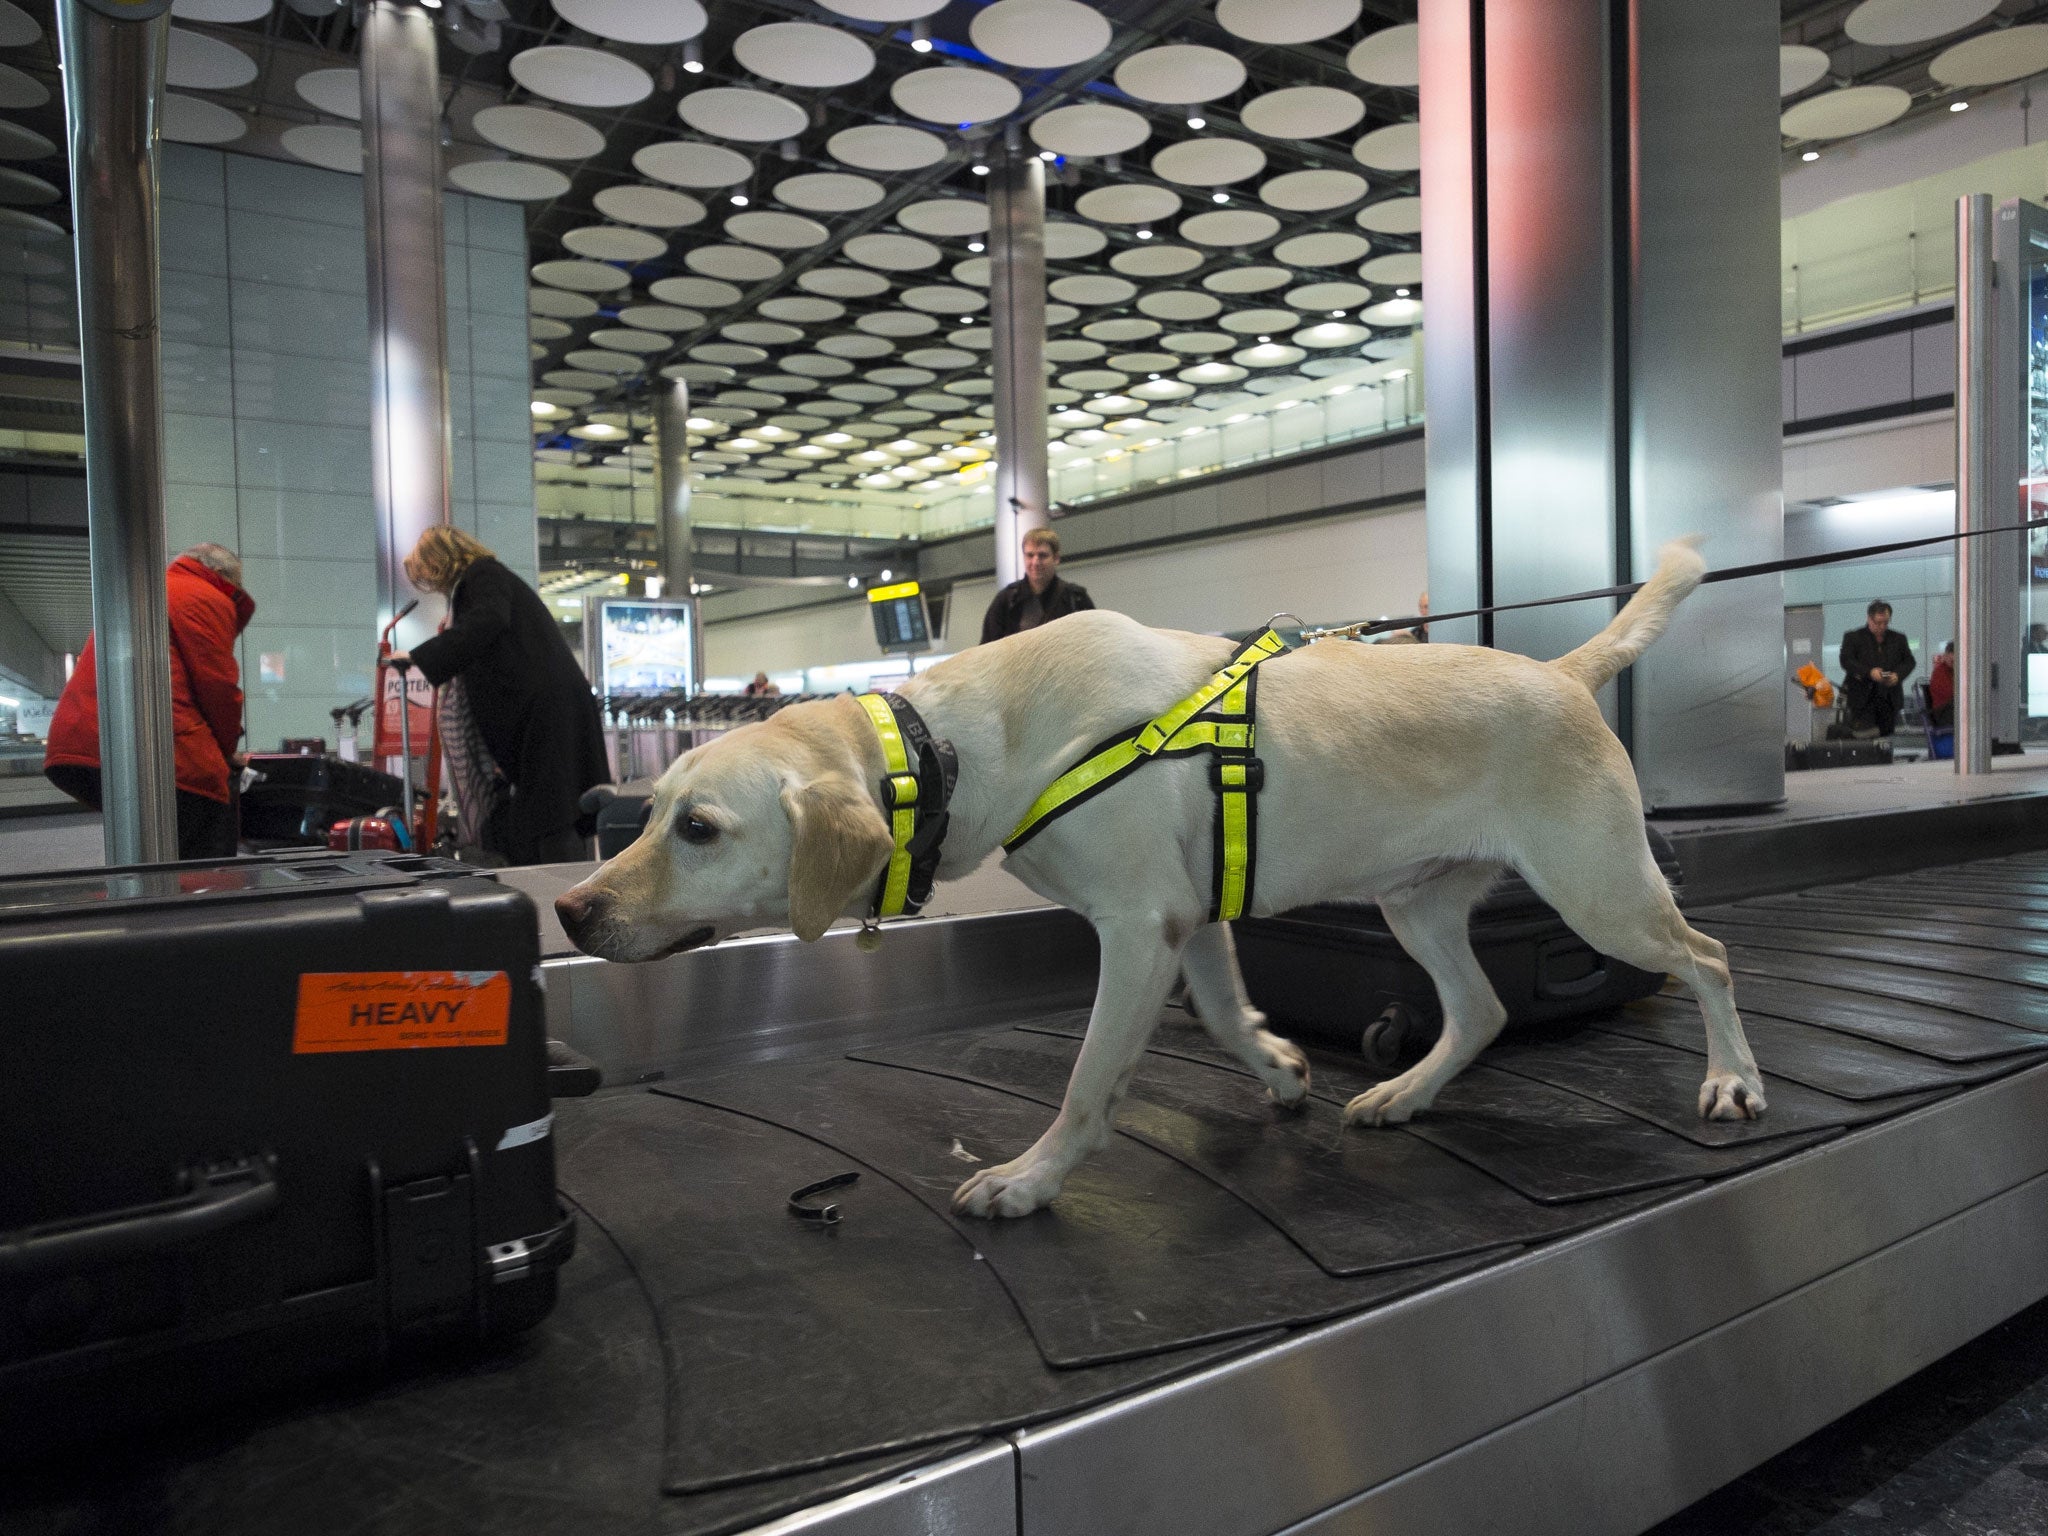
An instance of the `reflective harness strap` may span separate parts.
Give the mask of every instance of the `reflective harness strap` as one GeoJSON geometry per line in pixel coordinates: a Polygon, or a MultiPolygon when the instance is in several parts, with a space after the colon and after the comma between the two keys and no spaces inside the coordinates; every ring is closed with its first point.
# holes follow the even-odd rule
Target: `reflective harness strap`
{"type": "Polygon", "coordinates": [[[868,693],[856,696],[877,732],[886,767],[879,789],[892,840],[892,854],[877,885],[871,917],[894,917],[918,912],[929,899],[949,817],[947,808],[957,774],[957,760],[949,743],[934,739],[913,707],[896,695],[868,693]]]}
{"type": "Polygon", "coordinates": [[[1251,899],[1256,833],[1255,796],[1263,786],[1263,765],[1255,755],[1256,666],[1287,648],[1270,628],[1247,645],[1230,664],[1213,675],[1203,686],[1152,721],[1103,742],[1044,790],[1002,846],[1012,853],[1052,821],[1126,777],[1151,758],[1213,753],[1211,781],[1217,794],[1211,921],[1241,917],[1251,899]]]}

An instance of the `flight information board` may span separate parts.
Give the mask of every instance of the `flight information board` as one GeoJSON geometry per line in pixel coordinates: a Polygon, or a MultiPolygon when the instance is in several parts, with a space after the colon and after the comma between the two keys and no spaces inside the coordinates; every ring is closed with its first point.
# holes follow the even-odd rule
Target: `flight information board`
{"type": "Polygon", "coordinates": [[[931,648],[930,620],[925,598],[917,581],[908,581],[869,589],[868,596],[877,642],[883,652],[921,652],[931,648]]]}

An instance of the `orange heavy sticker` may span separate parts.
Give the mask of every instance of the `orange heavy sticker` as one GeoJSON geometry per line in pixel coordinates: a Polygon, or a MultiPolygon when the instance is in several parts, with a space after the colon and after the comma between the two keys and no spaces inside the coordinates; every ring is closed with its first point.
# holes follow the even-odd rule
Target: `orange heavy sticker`
{"type": "Polygon", "coordinates": [[[293,1046],[294,1054],[504,1045],[507,1041],[512,988],[504,971],[410,971],[398,972],[307,973],[300,976],[293,1046]]]}

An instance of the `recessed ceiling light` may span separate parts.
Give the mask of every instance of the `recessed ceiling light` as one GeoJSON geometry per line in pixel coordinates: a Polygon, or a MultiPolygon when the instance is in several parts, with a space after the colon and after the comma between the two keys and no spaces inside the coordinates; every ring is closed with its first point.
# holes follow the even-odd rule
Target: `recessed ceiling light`
{"type": "Polygon", "coordinates": [[[1952,113],[1964,111],[1968,108],[1970,102],[1964,101],[1951,102],[1949,109],[1952,113]]]}
{"type": "Polygon", "coordinates": [[[979,176],[985,176],[990,173],[990,169],[987,164],[980,162],[975,162],[971,168],[973,174],[979,176]]]}
{"type": "Polygon", "coordinates": [[[915,52],[926,53],[932,51],[933,45],[930,35],[929,22],[922,18],[913,21],[911,47],[915,52]]]}
{"type": "Polygon", "coordinates": [[[1229,199],[1227,194],[1219,191],[1212,195],[1212,199],[1215,203],[1222,204],[1228,203],[1229,199]]]}
{"type": "Polygon", "coordinates": [[[1405,297],[1409,296],[1410,290],[1405,287],[1400,287],[1395,289],[1395,295],[1398,297],[1405,297]]]}
{"type": "Polygon", "coordinates": [[[1040,151],[1039,156],[1042,161],[1049,162],[1056,161],[1058,157],[1055,151],[1047,149],[1040,151]]]}
{"type": "Polygon", "coordinates": [[[1266,344],[1270,343],[1271,339],[1270,335],[1261,335],[1257,337],[1258,344],[1266,344]]]}
{"type": "Polygon", "coordinates": [[[731,194],[730,201],[733,206],[744,207],[748,205],[749,201],[748,197],[742,193],[731,194]]]}
{"type": "Polygon", "coordinates": [[[694,74],[703,72],[704,68],[701,55],[701,46],[698,40],[690,39],[683,44],[682,68],[684,72],[694,74]]]}
{"type": "Polygon", "coordinates": [[[1817,161],[1820,157],[1818,150],[1806,150],[1801,157],[1802,161],[1807,162],[1817,161]]]}
{"type": "Polygon", "coordinates": [[[1192,130],[1199,131],[1206,127],[1206,120],[1199,116],[1192,116],[1187,119],[1187,126],[1192,130]]]}
{"type": "Polygon", "coordinates": [[[1136,231],[1136,238],[1143,240],[1147,240],[1153,237],[1153,233],[1150,229],[1142,228],[1136,231]]]}
{"type": "Polygon", "coordinates": [[[985,246],[983,242],[979,241],[971,241],[968,245],[969,252],[978,253],[985,251],[985,246]]]}
{"type": "Polygon", "coordinates": [[[1346,312],[1340,309],[1331,311],[1330,314],[1333,319],[1339,319],[1343,318],[1346,312]]]}

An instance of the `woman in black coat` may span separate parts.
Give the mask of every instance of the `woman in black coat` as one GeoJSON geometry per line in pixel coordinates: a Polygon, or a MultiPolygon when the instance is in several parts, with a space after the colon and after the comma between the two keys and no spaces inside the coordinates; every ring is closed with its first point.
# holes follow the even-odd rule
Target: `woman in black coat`
{"type": "MultiPolygon", "coordinates": [[[[453,713],[466,719],[489,760],[481,763],[465,751],[464,732],[445,728],[443,734],[456,768],[459,801],[463,783],[508,787],[477,812],[474,841],[513,864],[571,861],[589,856],[578,803],[586,789],[611,781],[600,716],[591,687],[541,598],[476,539],[456,528],[439,524],[423,533],[405,563],[406,576],[418,590],[448,594],[451,619],[443,632],[412,649],[410,662],[437,688],[455,679],[463,707],[453,713]]],[[[473,802],[464,804],[464,824],[469,827],[473,802]]]]}

